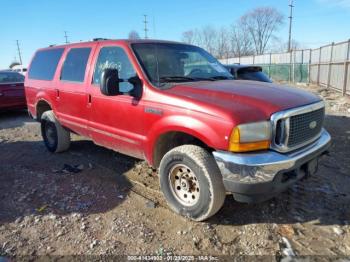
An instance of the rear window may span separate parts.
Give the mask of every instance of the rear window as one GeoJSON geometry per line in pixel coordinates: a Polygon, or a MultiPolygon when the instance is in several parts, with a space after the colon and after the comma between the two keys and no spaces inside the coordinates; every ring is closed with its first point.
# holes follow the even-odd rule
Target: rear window
{"type": "Polygon", "coordinates": [[[55,48],[57,49],[52,49],[40,51],[37,52],[31,64],[28,74],[29,79],[43,80],[47,80],[48,81],[53,79],[58,63],[61,57],[64,50],[63,48],[55,48]]]}
{"type": "Polygon", "coordinates": [[[242,68],[237,71],[237,79],[240,80],[248,80],[264,82],[272,82],[267,75],[266,75],[261,71],[262,69],[258,67],[248,67],[246,68],[242,68]]]}
{"type": "Polygon", "coordinates": [[[92,48],[73,48],[68,53],[63,66],[60,79],[65,81],[82,82],[84,81],[85,73],[86,68],[91,49],[92,48]]]}
{"type": "Polygon", "coordinates": [[[11,83],[24,82],[24,76],[18,73],[12,72],[0,72],[0,84],[7,83],[11,83]]]}

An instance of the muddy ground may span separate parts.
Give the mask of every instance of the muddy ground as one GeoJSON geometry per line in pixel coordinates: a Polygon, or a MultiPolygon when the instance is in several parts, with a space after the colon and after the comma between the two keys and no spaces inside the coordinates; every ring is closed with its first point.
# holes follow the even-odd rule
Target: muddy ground
{"type": "Polygon", "coordinates": [[[322,158],[317,175],[299,183],[270,201],[253,205],[236,203],[231,196],[227,196],[225,204],[219,213],[204,223],[192,222],[173,213],[168,209],[159,191],[157,173],[148,167],[145,162],[99,147],[81,137],[73,136],[73,141],[70,151],[58,154],[51,154],[45,148],[40,135],[39,124],[31,120],[25,112],[0,112],[0,256],[79,255],[86,254],[131,255],[139,254],[158,255],[268,255],[278,259],[286,254],[328,256],[350,256],[350,99],[342,97],[335,92],[315,87],[299,87],[308,89],[323,96],[327,101],[327,114],[325,125],[333,137],[333,143],[329,154],[322,158]]]}

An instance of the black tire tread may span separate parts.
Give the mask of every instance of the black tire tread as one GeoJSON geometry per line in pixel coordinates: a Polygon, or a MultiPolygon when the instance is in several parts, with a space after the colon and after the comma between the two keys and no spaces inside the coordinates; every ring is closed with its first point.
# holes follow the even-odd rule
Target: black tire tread
{"type": "Polygon", "coordinates": [[[46,111],[42,114],[41,119],[43,121],[49,121],[55,124],[55,125],[57,132],[57,136],[58,138],[56,150],[53,152],[57,153],[65,151],[69,149],[71,140],[70,137],[70,132],[61,125],[55,116],[54,112],[51,110],[47,111],[46,111]]]}
{"type": "MultiPolygon", "coordinates": [[[[212,216],[219,211],[223,204],[226,196],[225,188],[224,187],[221,173],[212,155],[208,151],[201,147],[194,145],[181,145],[183,146],[176,147],[166,153],[164,157],[168,156],[175,153],[185,154],[186,155],[195,161],[197,165],[201,167],[210,184],[210,188],[209,189],[212,200],[209,208],[206,213],[196,218],[190,218],[196,221],[202,221],[212,216]]],[[[160,165],[162,166],[162,161],[160,165]]],[[[162,167],[159,168],[162,169],[162,167]]]]}

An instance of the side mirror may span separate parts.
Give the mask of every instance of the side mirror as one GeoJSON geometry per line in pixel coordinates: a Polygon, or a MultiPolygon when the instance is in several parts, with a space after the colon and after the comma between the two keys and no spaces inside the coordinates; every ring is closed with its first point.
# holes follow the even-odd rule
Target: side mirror
{"type": "Polygon", "coordinates": [[[108,68],[104,70],[103,71],[101,75],[100,87],[101,93],[107,96],[113,96],[121,94],[119,90],[119,84],[121,81],[119,78],[118,69],[108,68]]]}
{"type": "Polygon", "coordinates": [[[129,92],[131,96],[135,97],[138,101],[142,96],[142,80],[137,76],[135,76],[128,79],[128,82],[133,85],[134,88],[129,92]]]}

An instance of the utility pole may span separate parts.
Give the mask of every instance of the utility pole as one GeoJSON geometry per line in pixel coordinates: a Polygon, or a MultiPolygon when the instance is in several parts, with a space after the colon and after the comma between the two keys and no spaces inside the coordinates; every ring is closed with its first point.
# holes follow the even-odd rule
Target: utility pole
{"type": "Polygon", "coordinates": [[[147,15],[144,15],[144,22],[143,20],[144,25],[144,29],[145,39],[148,39],[148,35],[147,34],[148,30],[147,26],[148,22],[147,19],[147,15]]]}
{"type": "Polygon", "coordinates": [[[292,27],[293,11],[293,0],[290,0],[289,6],[290,8],[290,16],[288,17],[289,19],[289,33],[288,48],[288,52],[290,52],[292,47],[291,46],[292,36],[291,38],[292,31],[292,27]]]}
{"type": "Polygon", "coordinates": [[[22,61],[21,52],[19,44],[19,42],[20,41],[16,40],[18,53],[19,59],[20,64],[22,65],[22,61]]]}
{"type": "Polygon", "coordinates": [[[68,44],[69,42],[68,43],[68,38],[67,31],[64,31],[65,43],[68,44]]]}

